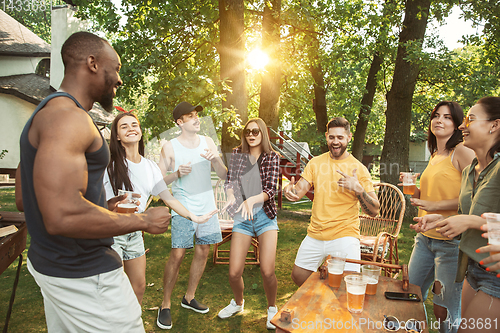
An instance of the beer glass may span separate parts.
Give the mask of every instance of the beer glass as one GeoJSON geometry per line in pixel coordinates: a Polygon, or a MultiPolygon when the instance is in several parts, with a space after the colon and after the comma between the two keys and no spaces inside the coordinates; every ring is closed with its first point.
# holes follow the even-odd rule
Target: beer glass
{"type": "Polygon", "coordinates": [[[352,274],[344,277],[346,285],[347,295],[347,308],[349,312],[354,313],[361,313],[363,310],[366,289],[367,283],[367,279],[363,275],[357,274],[352,274]]]}
{"type": "Polygon", "coordinates": [[[126,199],[122,202],[117,205],[117,212],[120,213],[135,213],[137,206],[137,201],[133,197],[134,192],[130,191],[120,190],[118,190],[118,194],[119,196],[124,195],[126,195],[126,199]]]}
{"type": "Polygon", "coordinates": [[[415,193],[416,189],[416,182],[415,184],[416,179],[415,174],[412,172],[402,172],[403,180],[403,193],[408,195],[412,195],[415,193]]]}
{"type": "MultiPolygon", "coordinates": [[[[493,245],[500,245],[500,214],[488,213],[484,213],[486,214],[483,214],[487,221],[488,231],[488,244],[493,245]]],[[[500,252],[494,251],[489,253],[491,255],[499,253],[500,252]]]]}
{"type": "Polygon", "coordinates": [[[366,295],[375,295],[377,290],[378,283],[381,270],[381,268],[377,266],[371,265],[362,265],[361,270],[362,268],[362,275],[366,277],[367,278],[366,295]]]}
{"type": "Polygon", "coordinates": [[[344,271],[345,261],[347,254],[343,252],[335,252],[330,255],[331,259],[327,259],[328,271],[328,279],[330,287],[335,288],[339,288],[341,283],[342,277],[344,271]]]}

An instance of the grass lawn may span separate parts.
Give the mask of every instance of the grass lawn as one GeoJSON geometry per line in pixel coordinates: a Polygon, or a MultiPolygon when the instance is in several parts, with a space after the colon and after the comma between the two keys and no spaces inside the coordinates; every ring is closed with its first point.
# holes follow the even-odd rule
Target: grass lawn
{"type": "MultiPolygon", "coordinates": [[[[267,315],[266,310],[267,303],[261,280],[259,267],[247,265],[244,272],[245,290],[245,310],[243,314],[223,320],[217,317],[218,311],[227,305],[232,297],[227,275],[228,265],[213,265],[211,252],[196,294],[197,299],[210,306],[210,313],[203,315],[181,308],[180,303],[188,282],[189,268],[193,255],[193,250],[188,250],[181,268],[176,286],[173,292],[172,303],[173,332],[268,332],[265,325],[267,315]]],[[[285,201],[283,210],[279,211],[278,220],[280,228],[276,264],[276,273],[278,280],[278,293],[277,306],[281,308],[297,289],[290,277],[297,249],[305,235],[309,220],[311,203],[308,201],[292,204],[285,201]]],[[[157,310],[162,300],[163,269],[170,252],[170,232],[159,235],[145,235],[145,244],[150,250],[147,256],[147,286],[143,303],[143,319],[146,332],[163,332],[156,325],[157,310]]],[[[42,297],[39,289],[26,268],[26,249],[12,314],[9,325],[9,332],[47,332],[46,328],[42,297]]],[[[4,322],[17,266],[17,260],[0,277],[0,324],[4,322]]],[[[399,239],[400,260],[407,264],[411,251],[415,232],[404,223],[399,239]]],[[[13,195],[13,189],[0,188],[0,210],[16,211],[13,195]]],[[[433,312],[428,299],[426,303],[428,315],[433,312]]],[[[28,235],[28,248],[30,239],[28,235]]]]}

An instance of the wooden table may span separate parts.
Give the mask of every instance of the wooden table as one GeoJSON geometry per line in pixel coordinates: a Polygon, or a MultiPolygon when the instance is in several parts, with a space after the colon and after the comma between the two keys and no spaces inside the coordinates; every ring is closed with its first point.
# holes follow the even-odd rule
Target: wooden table
{"type": "Polygon", "coordinates": [[[14,212],[8,212],[0,211],[0,227],[15,225],[19,230],[15,233],[4,237],[0,237],[0,275],[4,272],[16,258],[19,258],[18,265],[15,278],[8,309],[3,331],[5,333],[7,332],[9,320],[12,312],[12,308],[19,279],[23,258],[22,253],[26,247],[27,234],[27,230],[24,213],[14,212]]]}
{"type": "MultiPolygon", "coordinates": [[[[365,296],[364,308],[362,314],[351,314],[347,309],[347,298],[344,280],[339,289],[332,289],[328,284],[328,279],[320,281],[319,272],[314,272],[289,300],[271,321],[277,328],[277,332],[323,332],[327,331],[344,332],[386,332],[382,325],[385,314],[395,316],[400,322],[412,319],[422,322],[424,328],[421,332],[428,332],[423,302],[416,302],[392,300],[387,300],[384,295],[384,291],[393,291],[402,292],[401,281],[386,277],[380,276],[377,292],[374,296],[365,296]],[[282,312],[290,309],[292,313],[291,322],[281,321],[282,312]]],[[[408,292],[418,294],[422,299],[420,287],[410,284],[408,292]]],[[[406,332],[403,327],[399,332],[406,332]]]]}

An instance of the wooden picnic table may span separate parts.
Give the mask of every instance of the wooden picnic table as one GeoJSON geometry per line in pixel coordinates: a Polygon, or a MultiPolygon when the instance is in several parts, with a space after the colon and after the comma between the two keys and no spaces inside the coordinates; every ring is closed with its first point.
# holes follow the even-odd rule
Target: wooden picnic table
{"type": "MultiPolygon", "coordinates": [[[[333,289],[328,284],[328,279],[321,280],[319,272],[314,272],[306,281],[277,313],[271,321],[277,328],[276,332],[288,332],[292,333],[303,332],[323,332],[327,331],[344,332],[386,332],[383,326],[384,315],[394,316],[401,322],[413,319],[420,321],[423,326],[422,332],[428,332],[423,302],[416,302],[385,299],[384,292],[389,291],[403,292],[401,281],[387,277],[380,276],[376,295],[370,296],[366,294],[363,312],[359,314],[351,314],[347,309],[347,297],[344,279],[339,289],[333,289]],[[289,323],[284,320],[290,312],[291,316],[289,323]]],[[[418,294],[422,298],[421,292],[418,286],[410,284],[407,292],[418,294]]],[[[406,332],[403,327],[399,332],[406,332]]]]}

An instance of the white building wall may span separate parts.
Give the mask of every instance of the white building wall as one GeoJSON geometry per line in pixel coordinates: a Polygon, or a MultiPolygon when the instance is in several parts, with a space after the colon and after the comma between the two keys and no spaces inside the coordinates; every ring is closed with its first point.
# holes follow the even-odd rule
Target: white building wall
{"type": "Polygon", "coordinates": [[[8,56],[0,56],[0,77],[15,75],[35,73],[38,63],[45,57],[30,57],[8,56]]]}
{"type": "Polygon", "coordinates": [[[0,151],[6,149],[8,152],[3,159],[0,159],[0,168],[17,168],[20,157],[19,138],[24,126],[36,107],[35,105],[12,95],[0,93],[0,117],[2,124],[2,139],[0,143],[0,151]]]}

